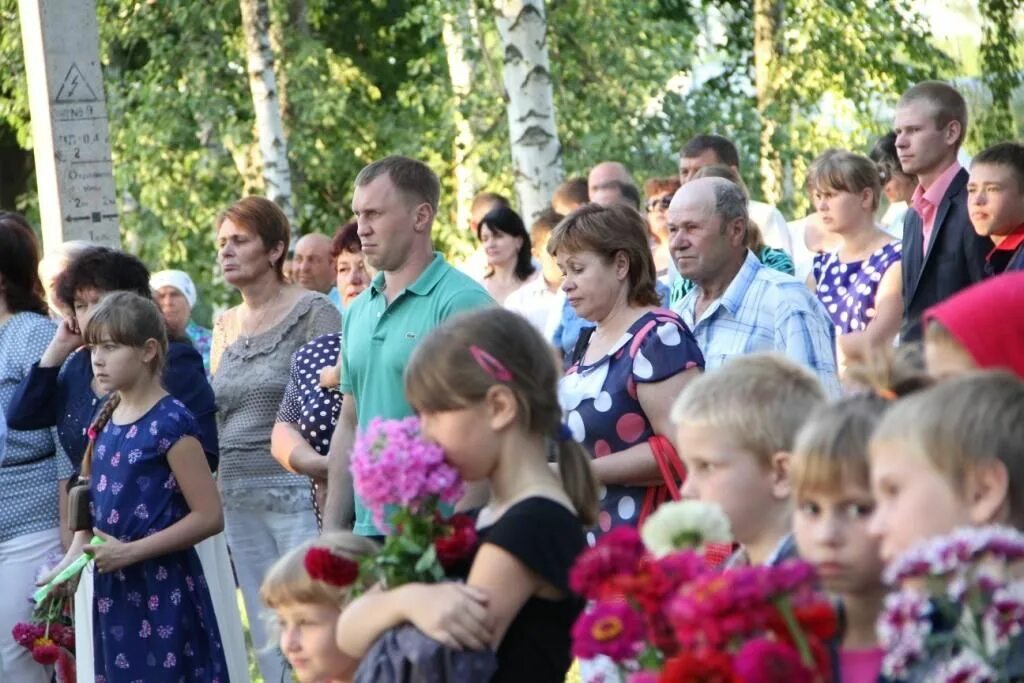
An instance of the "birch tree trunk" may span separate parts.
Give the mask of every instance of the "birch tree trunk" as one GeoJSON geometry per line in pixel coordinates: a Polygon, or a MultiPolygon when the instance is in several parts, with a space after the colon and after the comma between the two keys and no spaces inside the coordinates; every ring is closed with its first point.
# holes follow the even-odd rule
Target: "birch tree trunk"
{"type": "Polygon", "coordinates": [[[298,236],[298,230],[295,224],[290,170],[287,157],[287,140],[279,104],[274,67],[274,56],[270,36],[270,16],[268,0],[240,0],[247,55],[247,65],[256,121],[256,131],[262,162],[262,173],[266,196],[280,206],[290,222],[293,242],[298,236]]]}
{"type": "Polygon", "coordinates": [[[520,210],[525,223],[529,226],[548,204],[563,176],[561,148],[556,127],[552,85],[546,41],[547,27],[543,0],[496,0],[496,21],[503,49],[503,78],[507,96],[507,110],[513,167],[520,210]]]}
{"type": "Polygon", "coordinates": [[[477,66],[467,53],[466,47],[474,33],[475,16],[468,7],[466,12],[456,15],[448,13],[443,16],[442,35],[453,93],[453,119],[455,130],[453,161],[456,189],[456,225],[460,231],[470,226],[472,201],[478,190],[478,168],[473,151],[476,144],[476,137],[468,112],[468,100],[477,66]]]}
{"type": "Polygon", "coordinates": [[[770,110],[775,98],[774,70],[778,57],[778,28],[783,12],[783,0],[754,0],[754,49],[756,101],[761,126],[759,150],[759,170],[764,201],[773,205],[778,203],[782,196],[782,170],[781,161],[773,143],[773,137],[777,126],[773,118],[777,113],[770,110]]]}

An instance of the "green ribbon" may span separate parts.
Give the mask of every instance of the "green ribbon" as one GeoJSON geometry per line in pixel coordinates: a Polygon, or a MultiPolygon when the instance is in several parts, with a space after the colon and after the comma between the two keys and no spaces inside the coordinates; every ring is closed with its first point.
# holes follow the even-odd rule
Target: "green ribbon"
{"type": "MultiPolygon", "coordinates": [[[[56,586],[69,580],[81,572],[89,562],[93,559],[91,555],[84,553],[78,559],[63,570],[47,584],[36,591],[33,596],[34,601],[38,604],[42,602],[56,586]]],[[[93,536],[88,544],[93,546],[102,544],[106,542],[98,536],[93,536]]]]}

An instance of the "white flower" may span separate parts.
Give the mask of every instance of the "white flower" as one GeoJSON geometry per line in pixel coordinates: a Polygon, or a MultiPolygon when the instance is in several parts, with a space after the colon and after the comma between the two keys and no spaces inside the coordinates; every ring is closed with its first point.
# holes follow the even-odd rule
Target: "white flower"
{"type": "Polygon", "coordinates": [[[996,683],[999,679],[997,672],[992,668],[974,652],[970,650],[964,650],[952,659],[941,664],[937,672],[928,680],[943,681],[959,681],[965,683],[996,683]]]}
{"type": "Polygon", "coordinates": [[[980,618],[983,631],[985,647],[989,653],[997,653],[1010,646],[1011,640],[1019,635],[1024,629],[1024,582],[1019,581],[1002,586],[995,590],[991,597],[991,601],[980,618]]]}
{"type": "Polygon", "coordinates": [[[642,539],[649,550],[658,558],[678,550],[689,549],[698,549],[710,543],[724,543],[732,540],[729,522],[721,508],[716,505],[698,501],[687,500],[666,503],[659,507],[646,521],[641,530],[642,539]]]}

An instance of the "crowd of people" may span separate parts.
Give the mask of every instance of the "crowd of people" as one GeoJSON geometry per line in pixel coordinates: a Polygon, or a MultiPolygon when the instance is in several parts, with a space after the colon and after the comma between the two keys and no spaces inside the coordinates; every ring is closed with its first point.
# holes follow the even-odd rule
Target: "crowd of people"
{"type": "Polygon", "coordinates": [[[962,96],[950,85],[928,80],[901,95],[890,132],[866,154],[828,149],[810,163],[805,185],[815,213],[788,223],[776,207],[752,200],[740,176],[740,154],[730,139],[700,134],[680,147],[678,177],[648,178],[641,190],[624,164],[608,160],[557,188],[546,211],[525,220],[508,199],[489,191],[475,198],[469,232],[478,250],[458,264],[435,251],[431,235],[441,192],[440,178],[421,161],[392,155],[366,165],[354,182],[351,220],[333,236],[308,234],[289,249],[290,222],[271,200],[249,196],[224,209],[214,224],[217,266],[241,303],[217,315],[211,331],[192,321],[198,289],[184,270],[155,271],[124,251],[74,242],[43,259],[31,226],[17,213],[0,213],[0,584],[0,681],[43,682],[52,674],[12,639],[11,629],[32,612],[26,595],[84,554],[93,558],[75,594],[79,681],[248,681],[245,645],[235,591],[240,590],[263,680],[346,681],[371,663],[374,643],[393,628],[410,623],[441,648],[496,651],[496,681],[563,681],[570,666],[570,629],[583,604],[569,589],[568,572],[580,552],[619,525],[639,526],[663,501],[665,458],[682,463],[682,496],[716,503],[729,519],[736,546],[720,568],[778,563],[796,555],[812,563],[845,616],[837,644],[837,677],[854,683],[878,680],[883,654],[874,628],[886,594],[882,568],[918,540],[966,526],[1000,524],[1024,529],[1024,272],[1024,144],[999,141],[960,166],[968,113],[962,96]],[[448,583],[372,591],[361,596],[312,578],[302,560],[312,547],[352,561],[373,555],[386,537],[353,489],[350,460],[356,437],[375,419],[413,416],[469,485],[460,507],[475,514],[480,547],[448,583]],[[75,506],[82,481],[88,484],[87,524],[75,506]]]}

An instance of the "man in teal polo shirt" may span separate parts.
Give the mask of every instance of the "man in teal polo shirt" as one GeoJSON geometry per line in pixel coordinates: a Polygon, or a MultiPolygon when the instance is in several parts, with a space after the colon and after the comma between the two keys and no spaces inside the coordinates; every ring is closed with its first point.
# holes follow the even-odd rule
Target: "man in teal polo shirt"
{"type": "Polygon", "coordinates": [[[366,166],[357,176],[353,203],[363,255],[378,272],[370,286],[350,304],[343,321],[341,392],[343,396],[341,412],[328,455],[328,494],[324,512],[324,531],[350,528],[354,509],[354,533],[366,536],[380,535],[369,512],[353,494],[348,462],[356,434],[374,418],[402,418],[412,414],[403,391],[403,372],[413,348],[431,331],[450,316],[494,303],[481,285],[449,265],[441,254],[433,251],[431,231],[441,191],[438,176],[420,161],[392,155],[366,166]]]}

